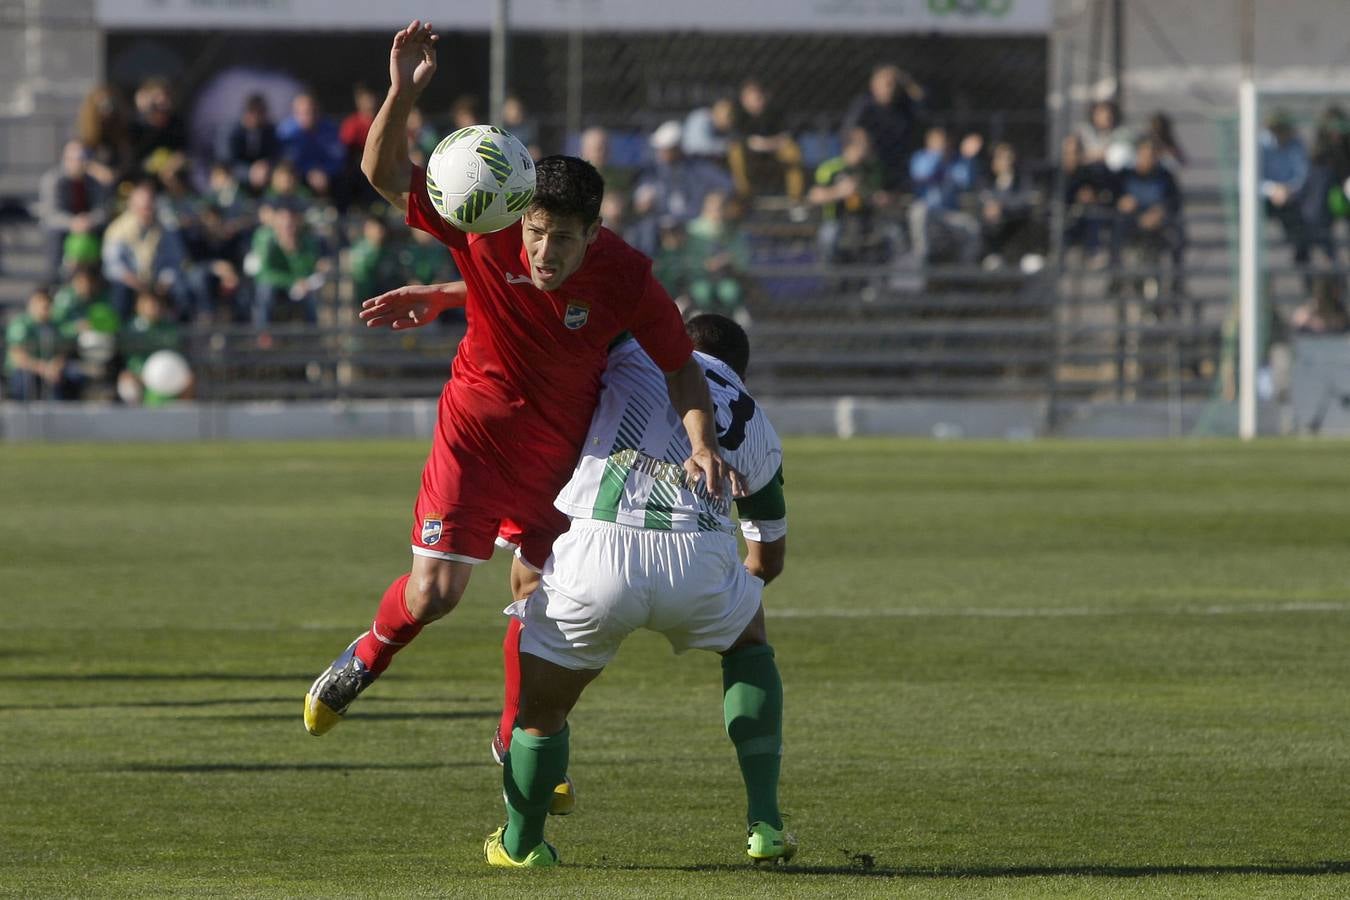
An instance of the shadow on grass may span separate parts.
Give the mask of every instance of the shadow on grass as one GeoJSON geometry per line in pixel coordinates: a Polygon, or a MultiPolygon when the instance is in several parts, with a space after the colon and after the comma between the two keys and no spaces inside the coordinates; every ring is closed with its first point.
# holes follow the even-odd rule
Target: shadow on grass
{"type": "Polygon", "coordinates": [[[482,761],[461,762],[409,763],[344,763],[340,762],[304,763],[196,763],[174,764],[134,764],[103,770],[108,772],[143,774],[196,774],[329,771],[407,771],[471,767],[483,768],[482,761]]]}
{"type": "MultiPolygon", "coordinates": [[[[501,715],[501,710],[439,711],[432,710],[418,711],[393,711],[383,712],[364,709],[349,716],[349,720],[354,721],[372,720],[379,721],[403,721],[434,720],[441,721],[499,719],[501,715]]],[[[241,721],[258,722],[299,720],[299,712],[293,711],[285,713],[247,713],[213,714],[208,718],[212,721],[241,721]]],[[[205,720],[209,717],[199,717],[205,720]]]]}
{"type": "MultiPolygon", "coordinates": [[[[279,673],[224,671],[208,671],[175,673],[153,672],[139,673],[127,672],[47,673],[15,673],[4,675],[6,683],[23,682],[167,682],[190,681],[262,682],[279,681],[296,681],[308,684],[314,680],[315,670],[296,673],[279,673]]],[[[399,672],[399,680],[407,682],[424,681],[444,682],[444,675],[426,674],[406,674],[399,672]]]]}
{"type": "MultiPolygon", "coordinates": [[[[1350,861],[1321,861],[1293,864],[1171,865],[1141,865],[1135,866],[1080,864],[1058,865],[931,867],[885,867],[863,862],[837,866],[804,866],[784,865],[754,868],[771,876],[809,876],[813,875],[924,879],[1020,878],[1067,876],[1110,878],[1141,878],[1163,876],[1255,875],[1290,876],[1339,875],[1350,873],[1350,861]]],[[[729,872],[744,871],[746,867],[709,864],[683,866],[603,865],[580,864],[568,868],[613,869],[627,871],[659,870],[697,872],[729,872]]],[[[871,858],[864,854],[858,854],[866,860],[871,858]]]]}

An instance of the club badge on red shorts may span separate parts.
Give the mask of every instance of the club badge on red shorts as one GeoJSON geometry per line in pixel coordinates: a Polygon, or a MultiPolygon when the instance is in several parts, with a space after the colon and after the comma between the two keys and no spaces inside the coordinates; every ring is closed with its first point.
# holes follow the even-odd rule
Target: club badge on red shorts
{"type": "Polygon", "coordinates": [[[443,531],[443,522],[441,517],[424,517],[422,522],[421,535],[421,543],[427,545],[433,545],[440,541],[443,531]]]}
{"type": "Polygon", "coordinates": [[[568,304],[564,314],[563,323],[570,330],[578,330],[586,325],[589,315],[589,304],[573,301],[568,304]]]}

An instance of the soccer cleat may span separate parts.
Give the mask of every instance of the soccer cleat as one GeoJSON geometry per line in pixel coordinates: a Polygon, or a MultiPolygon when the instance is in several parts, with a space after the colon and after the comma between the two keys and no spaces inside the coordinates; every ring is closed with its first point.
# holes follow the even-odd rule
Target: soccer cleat
{"type": "Polygon", "coordinates": [[[758,820],[749,826],[746,852],[754,863],[785,863],[791,860],[796,853],[798,844],[794,835],[758,820]]]}
{"type": "Polygon", "coordinates": [[[506,755],[508,751],[507,745],[501,734],[500,725],[494,731],[491,743],[491,750],[492,756],[496,764],[500,766],[504,765],[506,755]]]}
{"type": "Polygon", "coordinates": [[[347,647],[315,681],[305,696],[304,721],[306,729],[311,735],[319,736],[324,734],[340,722],[351,703],[374,679],[367,670],[365,665],[354,653],[357,642],[363,637],[364,633],[347,647]]]}
{"type": "Polygon", "coordinates": [[[560,864],[560,859],[556,848],[546,842],[542,842],[532,850],[520,861],[513,859],[506,850],[503,844],[505,826],[501,826],[486,838],[484,846],[485,858],[489,865],[508,868],[553,867],[560,864]]]}
{"type": "Polygon", "coordinates": [[[564,776],[564,780],[555,787],[550,798],[548,814],[554,816],[566,816],[571,814],[575,811],[576,803],[576,792],[573,784],[568,776],[564,776]]]}

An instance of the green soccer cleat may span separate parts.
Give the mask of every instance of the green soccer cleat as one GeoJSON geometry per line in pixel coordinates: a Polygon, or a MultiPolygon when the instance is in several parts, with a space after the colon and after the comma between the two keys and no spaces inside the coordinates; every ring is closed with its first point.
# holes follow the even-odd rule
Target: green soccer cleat
{"type": "Polygon", "coordinates": [[[506,826],[501,826],[486,838],[484,846],[485,858],[489,865],[509,868],[554,867],[560,865],[560,859],[556,848],[546,842],[542,842],[532,850],[520,861],[513,859],[506,850],[503,844],[503,838],[506,826]]]}
{"type": "Polygon", "coordinates": [[[304,713],[304,723],[307,731],[314,736],[321,736],[339,723],[350,705],[363,690],[374,680],[362,662],[353,652],[362,634],[347,647],[345,651],[319,675],[305,696],[304,713]]]}
{"type": "Polygon", "coordinates": [[[754,863],[785,863],[791,860],[796,853],[798,845],[795,836],[782,829],[775,828],[761,820],[750,825],[748,833],[746,852],[754,863]]]}

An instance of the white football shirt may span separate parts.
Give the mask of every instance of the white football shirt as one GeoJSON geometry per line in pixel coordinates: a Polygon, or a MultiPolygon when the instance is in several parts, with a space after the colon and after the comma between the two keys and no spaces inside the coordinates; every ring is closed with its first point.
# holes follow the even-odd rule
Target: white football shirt
{"type": "MultiPolygon", "coordinates": [[[[701,484],[689,486],[683,466],[691,451],[686,431],[670,404],[665,376],[635,341],[628,340],[611,349],[599,400],[579,461],[572,476],[556,500],[556,506],[571,518],[593,519],[655,530],[690,531],[735,531],[730,515],[730,486],[724,484],[721,499],[710,497],[701,484]]],[[[714,409],[718,439],[724,459],[745,477],[750,496],[740,502],[742,530],[748,539],[764,542],[775,540],[787,532],[781,493],[782,446],[774,428],[732,368],[705,353],[694,354],[705,370],[714,409]]]]}

